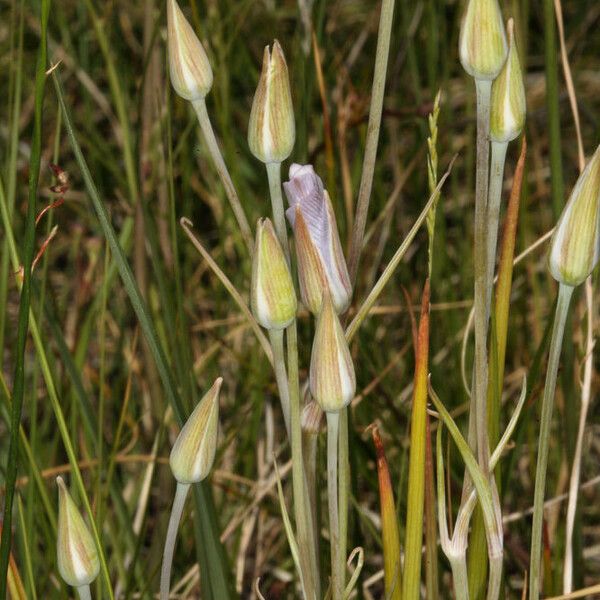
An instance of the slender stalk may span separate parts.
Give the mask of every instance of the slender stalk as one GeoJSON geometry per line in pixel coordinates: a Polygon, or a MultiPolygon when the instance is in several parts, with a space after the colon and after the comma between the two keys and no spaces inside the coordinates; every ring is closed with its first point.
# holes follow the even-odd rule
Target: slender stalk
{"type": "Polygon", "coordinates": [[[280,399],[283,414],[288,438],[291,439],[290,406],[289,391],[285,361],[284,342],[283,330],[269,330],[269,336],[273,353],[274,368],[280,399]]]}
{"type": "Polygon", "coordinates": [[[289,262],[290,258],[289,246],[285,216],[284,206],[281,188],[281,163],[267,163],[266,167],[268,178],[272,209],[274,225],[277,236],[289,262]]]}
{"type": "Polygon", "coordinates": [[[297,327],[295,320],[287,329],[288,376],[289,388],[291,439],[292,467],[292,480],[294,503],[294,512],[300,551],[300,559],[303,571],[304,591],[306,600],[317,600],[320,596],[319,572],[316,551],[315,532],[313,528],[313,519],[310,506],[303,457],[300,410],[297,327]]]}
{"type": "Polygon", "coordinates": [[[497,245],[499,220],[502,192],[505,163],[508,142],[491,142],[491,163],[487,215],[487,261],[486,286],[487,293],[486,302],[486,313],[488,320],[490,314],[491,300],[493,285],[494,269],[497,245]]]}
{"type": "Polygon", "coordinates": [[[77,588],[76,587],[80,600],[91,600],[92,597],[89,585],[85,585],[77,588]]]}
{"type": "Polygon", "coordinates": [[[169,594],[171,570],[177,534],[185,502],[191,484],[186,484],[178,483],[171,511],[165,543],[161,570],[160,591],[160,600],[168,600],[169,594]]]}
{"type": "Polygon", "coordinates": [[[341,600],[343,596],[344,585],[343,580],[344,562],[340,550],[339,506],[338,483],[338,451],[340,414],[336,412],[327,412],[327,479],[330,539],[331,557],[331,600],[341,600]],[[340,562],[343,567],[340,569],[340,562]]]}
{"type": "Polygon", "coordinates": [[[456,600],[469,600],[469,591],[467,571],[467,562],[464,552],[459,555],[455,556],[452,555],[448,556],[452,572],[455,596],[456,600]]]}
{"type": "Polygon", "coordinates": [[[574,288],[560,283],[549,354],[549,358],[542,404],[534,496],[532,536],[531,538],[529,599],[537,599],[539,595],[543,515],[543,511],[548,455],[551,422],[557,375],[562,345],[565,324],[572,294],[574,288]]]}
{"type": "Polygon", "coordinates": [[[349,490],[350,486],[349,451],[348,407],[344,407],[340,413],[339,439],[338,443],[339,497],[339,556],[342,585],[345,589],[346,562],[347,552],[349,490]]]}
{"type": "Polygon", "coordinates": [[[207,111],[205,98],[191,102],[196,112],[203,136],[218,174],[221,180],[231,207],[233,211],[244,240],[250,255],[252,255],[253,247],[251,230],[234,185],[222,155],[207,111]]]}
{"type": "Polygon", "coordinates": [[[491,81],[476,79],[477,105],[477,152],[475,209],[474,272],[475,354],[475,411],[478,461],[485,474],[489,471],[489,447],[487,429],[487,336],[488,320],[486,314],[486,300],[487,296],[486,285],[488,263],[486,241],[489,162],[489,126],[491,81]]]}
{"type": "Polygon", "coordinates": [[[363,241],[373,179],[380,128],[385,87],[385,83],[393,20],[395,0],[383,0],[381,9],[373,80],[365,151],[351,243],[348,263],[350,278],[353,284],[356,278],[363,241]]]}

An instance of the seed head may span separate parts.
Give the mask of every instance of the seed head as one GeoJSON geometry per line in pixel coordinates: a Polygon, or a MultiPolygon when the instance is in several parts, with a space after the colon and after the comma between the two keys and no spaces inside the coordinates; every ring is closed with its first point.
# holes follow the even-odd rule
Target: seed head
{"type": "Polygon", "coordinates": [[[270,219],[266,218],[259,220],[257,225],[252,275],[251,300],[252,311],[257,321],[266,329],[283,329],[292,323],[296,316],[297,306],[297,298],[288,264],[270,219]]]}
{"type": "Polygon", "coordinates": [[[88,585],[96,579],[100,566],[96,547],[93,539],[78,509],[70,495],[62,478],[58,476],[56,480],[59,490],[57,544],[57,564],[61,576],[68,585],[75,587],[88,585]]]}
{"type": "Polygon", "coordinates": [[[476,79],[487,80],[493,80],[498,76],[507,56],[507,41],[501,12],[497,0],[468,0],[467,7],[461,27],[459,43],[459,53],[461,62],[465,70],[476,79]]]}
{"type": "Polygon", "coordinates": [[[492,84],[490,122],[490,138],[496,142],[509,142],[519,136],[524,126],[526,113],[526,103],[522,72],[514,37],[514,23],[511,17],[507,25],[509,45],[508,57],[499,75],[492,84]]]}
{"type": "Polygon", "coordinates": [[[582,283],[594,269],[600,257],[600,145],[579,178],[559,219],[552,237],[548,262],[551,274],[560,283],[574,287],[582,283]]]}
{"type": "Polygon", "coordinates": [[[355,372],[345,335],[329,294],[325,293],[323,299],[321,311],[318,319],[312,348],[309,379],[311,393],[322,409],[327,412],[336,412],[348,405],[354,396],[356,387],[355,372]]]}
{"type": "Polygon", "coordinates": [[[179,483],[197,483],[207,477],[213,465],[217,443],[218,428],[219,394],[223,379],[219,377],[198,404],[184,425],[175,442],[170,455],[170,465],[174,476],[179,483]]]}
{"type": "Polygon", "coordinates": [[[204,98],[210,91],[213,81],[213,73],[206,53],[200,41],[175,0],[167,0],[167,16],[168,28],[167,33],[170,74],[171,82],[176,92],[184,99],[192,101],[204,98]]]}

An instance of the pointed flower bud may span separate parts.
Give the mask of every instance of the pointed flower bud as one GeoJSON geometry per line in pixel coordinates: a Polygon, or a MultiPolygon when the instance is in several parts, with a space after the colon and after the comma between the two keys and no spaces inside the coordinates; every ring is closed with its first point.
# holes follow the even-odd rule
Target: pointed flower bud
{"type": "Polygon", "coordinates": [[[301,414],[301,428],[304,433],[312,435],[316,435],[321,432],[323,421],[323,411],[318,402],[312,400],[303,407],[301,414]]]}
{"type": "Polygon", "coordinates": [[[497,0],[469,0],[461,27],[459,43],[459,53],[461,62],[465,70],[476,79],[485,80],[493,80],[498,76],[507,56],[507,41],[501,11],[497,0]]]}
{"type": "Polygon", "coordinates": [[[170,74],[171,82],[176,92],[183,98],[190,101],[198,100],[205,97],[211,89],[213,81],[213,73],[206,53],[200,41],[175,0],[167,0],[167,19],[168,25],[167,36],[170,74]]]}
{"type": "Polygon", "coordinates": [[[269,218],[259,220],[257,225],[252,275],[251,300],[252,311],[259,324],[267,329],[283,329],[292,323],[296,316],[297,306],[297,299],[288,263],[269,218]]]}
{"type": "Polygon", "coordinates": [[[283,184],[290,206],[286,214],[294,230],[298,267],[300,293],[303,303],[313,314],[318,315],[321,310],[322,297],[325,291],[329,293],[336,311],[341,314],[348,307],[352,294],[352,289],[345,259],[343,254],[335,217],[328,193],[324,190],[323,183],[311,165],[292,164],[289,172],[291,180],[283,184]]]}
{"type": "Polygon", "coordinates": [[[548,262],[551,274],[560,283],[574,287],[582,283],[594,269],[600,257],[600,145],[578,180],[561,215],[552,237],[548,262]]]}
{"type": "Polygon", "coordinates": [[[288,71],[284,54],[278,41],[274,41],[272,53],[267,45],[264,50],[262,70],[259,82],[254,97],[250,117],[248,133],[248,141],[251,152],[258,159],[264,163],[280,163],[287,159],[291,153],[295,142],[295,125],[288,71]]]}
{"type": "Polygon", "coordinates": [[[330,295],[326,292],[323,299],[321,312],[318,318],[312,349],[309,380],[311,393],[322,409],[327,412],[336,412],[348,405],[354,396],[356,385],[354,368],[345,335],[333,305],[330,295]]]}
{"type": "Polygon", "coordinates": [[[520,135],[524,125],[526,113],[526,103],[522,72],[514,37],[514,23],[511,17],[507,25],[509,45],[508,57],[499,75],[492,84],[490,122],[490,138],[496,142],[510,142],[520,135]]]}
{"type": "Polygon", "coordinates": [[[199,482],[206,478],[210,471],[214,461],[217,443],[219,402],[219,394],[223,379],[219,377],[198,404],[184,425],[175,442],[170,455],[170,466],[176,481],[189,484],[199,482]]]}
{"type": "Polygon", "coordinates": [[[100,565],[96,547],[92,536],[85,523],[83,518],[68,491],[62,478],[58,476],[56,480],[59,491],[59,501],[57,539],[57,564],[61,576],[68,585],[75,587],[88,585],[95,580],[99,572],[100,565]]]}

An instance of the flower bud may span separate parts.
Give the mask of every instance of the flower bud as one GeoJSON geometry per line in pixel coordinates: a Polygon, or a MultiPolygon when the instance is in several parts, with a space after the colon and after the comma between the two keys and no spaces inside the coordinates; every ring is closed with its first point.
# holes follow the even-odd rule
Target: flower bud
{"type": "Polygon", "coordinates": [[[170,455],[170,465],[174,476],[179,483],[189,484],[199,482],[206,478],[213,465],[217,444],[219,401],[219,394],[223,379],[219,377],[198,404],[184,425],[175,442],[170,455]]]}
{"type": "Polygon", "coordinates": [[[281,163],[290,156],[295,140],[295,125],[288,71],[284,54],[278,41],[275,40],[272,53],[267,45],[264,50],[262,71],[254,97],[250,117],[248,135],[248,141],[251,152],[258,159],[264,163],[281,163]]]}
{"type": "Polygon", "coordinates": [[[354,396],[356,385],[354,368],[345,335],[329,294],[325,293],[323,299],[321,312],[318,317],[311,355],[309,382],[311,393],[322,409],[327,412],[336,412],[348,405],[354,396]]]}
{"type": "Polygon", "coordinates": [[[552,237],[548,262],[551,274],[560,283],[574,287],[582,283],[594,269],[600,257],[600,145],[578,180],[560,217],[552,237]]]}
{"type": "Polygon", "coordinates": [[[170,74],[171,82],[176,92],[183,98],[190,101],[198,100],[205,97],[211,89],[213,81],[213,73],[206,53],[200,41],[175,0],[167,0],[167,20],[168,28],[167,33],[170,74]]]}
{"type": "Polygon", "coordinates": [[[251,300],[252,311],[259,324],[267,329],[282,329],[291,324],[296,316],[297,306],[297,298],[289,268],[286,258],[277,237],[270,219],[259,219],[257,226],[252,275],[251,300]]]}
{"type": "Polygon", "coordinates": [[[511,17],[507,25],[509,45],[508,57],[499,75],[492,84],[490,122],[490,138],[496,142],[510,142],[520,135],[524,125],[526,113],[526,103],[522,72],[514,37],[514,23],[511,17]]]}
{"type": "Polygon", "coordinates": [[[100,564],[94,540],[87,527],[82,516],[70,495],[62,478],[58,476],[56,480],[59,491],[59,500],[57,542],[57,564],[61,576],[68,585],[75,587],[88,585],[95,580],[99,572],[100,564]]]}
{"type": "Polygon", "coordinates": [[[498,76],[507,56],[507,43],[501,11],[497,0],[469,0],[461,27],[459,43],[459,53],[461,62],[465,70],[476,79],[485,80],[493,80],[498,76]]]}
{"type": "Polygon", "coordinates": [[[301,414],[301,428],[304,434],[316,435],[321,432],[323,421],[323,411],[318,402],[312,400],[303,407],[301,414]]]}
{"type": "Polygon", "coordinates": [[[339,313],[345,311],[351,301],[352,289],[345,259],[342,250],[336,220],[328,193],[324,190],[323,183],[311,165],[292,164],[289,172],[291,180],[283,184],[290,206],[286,214],[294,230],[295,242],[298,264],[299,283],[302,302],[315,316],[320,313],[323,293],[327,291],[330,295],[335,309],[339,313]]]}

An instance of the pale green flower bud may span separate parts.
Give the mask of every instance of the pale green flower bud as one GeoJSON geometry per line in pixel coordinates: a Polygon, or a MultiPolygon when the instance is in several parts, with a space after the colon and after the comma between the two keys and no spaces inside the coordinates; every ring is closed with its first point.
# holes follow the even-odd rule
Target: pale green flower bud
{"type": "Polygon", "coordinates": [[[526,102],[522,71],[514,38],[514,23],[511,17],[507,26],[509,45],[508,57],[499,75],[492,84],[490,122],[490,138],[496,142],[510,142],[520,135],[525,122],[526,110],[526,102]]]}
{"type": "Polygon", "coordinates": [[[476,79],[485,80],[493,80],[498,76],[507,56],[507,41],[501,12],[497,0],[469,0],[461,27],[459,43],[459,53],[461,62],[465,70],[476,79]]]}
{"type": "Polygon", "coordinates": [[[335,412],[339,411],[349,404],[354,397],[356,386],[354,367],[346,339],[329,293],[325,293],[323,297],[321,312],[318,318],[312,349],[309,380],[311,393],[322,409],[327,412],[335,412]]]}
{"type": "Polygon", "coordinates": [[[292,278],[286,258],[277,237],[270,219],[266,218],[258,221],[257,225],[252,275],[251,298],[251,303],[253,314],[260,325],[267,329],[283,329],[292,323],[296,316],[297,308],[297,300],[292,278]]]}
{"type": "Polygon", "coordinates": [[[99,560],[94,540],[87,527],[82,516],[70,495],[62,478],[58,476],[56,480],[59,490],[57,544],[57,565],[61,576],[68,585],[75,587],[88,585],[96,579],[100,568],[99,560]]]}
{"type": "Polygon", "coordinates": [[[267,45],[264,50],[262,70],[259,82],[254,97],[250,116],[248,132],[248,141],[251,152],[258,159],[264,163],[281,163],[290,156],[295,142],[295,123],[287,65],[284,54],[278,41],[274,41],[272,53],[267,45]]]}
{"type": "Polygon", "coordinates": [[[219,394],[223,379],[219,377],[198,404],[184,425],[175,442],[170,455],[170,465],[174,476],[179,483],[188,484],[200,482],[207,477],[212,467],[216,453],[218,430],[219,394]]]}
{"type": "Polygon", "coordinates": [[[552,237],[548,261],[551,274],[560,283],[574,287],[582,283],[594,269],[600,257],[600,145],[578,180],[561,215],[552,237]]]}
{"type": "Polygon", "coordinates": [[[167,34],[170,74],[171,82],[176,92],[183,98],[190,101],[198,100],[205,97],[210,91],[213,81],[213,73],[206,53],[200,41],[175,0],[167,0],[167,34]]]}

